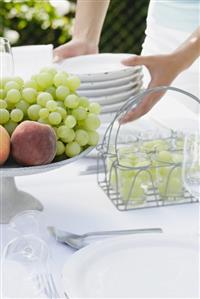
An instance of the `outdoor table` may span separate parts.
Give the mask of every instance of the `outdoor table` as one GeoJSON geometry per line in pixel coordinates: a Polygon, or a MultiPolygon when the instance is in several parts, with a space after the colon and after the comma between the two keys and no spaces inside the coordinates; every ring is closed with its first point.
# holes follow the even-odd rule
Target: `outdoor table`
{"type": "MultiPolygon", "coordinates": [[[[88,158],[84,158],[76,162],[46,173],[15,178],[17,185],[20,189],[29,193],[35,197],[43,204],[44,208],[42,212],[45,226],[55,226],[66,230],[70,232],[81,234],[91,231],[142,228],[161,227],[165,234],[182,234],[187,240],[187,234],[198,234],[199,228],[199,204],[186,204],[174,206],[169,206],[120,212],[116,208],[97,184],[97,179],[96,174],[90,175],[80,176],[80,171],[84,170],[86,166],[93,162],[88,158]]],[[[42,236],[47,243],[51,253],[51,268],[52,272],[55,277],[58,288],[62,295],[61,276],[62,270],[65,262],[73,255],[75,251],[67,246],[56,242],[46,231],[42,236]]],[[[1,225],[1,230],[6,229],[7,225],[1,225]]]]}

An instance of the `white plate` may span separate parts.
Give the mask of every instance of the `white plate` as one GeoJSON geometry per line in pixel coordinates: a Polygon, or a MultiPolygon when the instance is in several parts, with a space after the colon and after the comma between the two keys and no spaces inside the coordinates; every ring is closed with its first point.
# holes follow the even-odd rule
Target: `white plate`
{"type": "Polygon", "coordinates": [[[127,92],[135,88],[140,84],[141,84],[141,80],[137,80],[139,81],[134,81],[124,85],[115,87],[100,89],[84,90],[80,90],[82,89],[77,90],[77,93],[82,96],[91,97],[99,97],[109,95],[107,96],[111,95],[127,91],[127,92]]]}
{"type": "Polygon", "coordinates": [[[72,73],[78,75],[81,80],[86,81],[102,81],[114,79],[121,78],[134,74],[134,73],[142,68],[139,66],[133,67],[129,67],[122,64],[121,60],[127,57],[131,56],[131,54],[95,54],[93,55],[84,55],[66,59],[61,62],[57,64],[58,68],[62,69],[68,72],[68,73],[72,73]]]}
{"type": "Polygon", "coordinates": [[[179,236],[169,236],[158,234],[160,235],[151,235],[118,237],[114,239],[101,242],[94,243],[75,253],[64,266],[63,275],[63,281],[65,292],[69,298],[167,298],[198,298],[198,287],[199,283],[198,262],[199,257],[197,237],[192,237],[186,236],[185,239],[179,236]]]}
{"type": "Polygon", "coordinates": [[[95,89],[101,89],[114,87],[119,86],[123,86],[121,85],[127,84],[133,81],[134,80],[140,80],[143,78],[143,74],[138,70],[135,74],[122,78],[111,80],[92,82],[86,82],[82,81],[81,84],[80,88],[81,90],[90,89],[88,90],[95,89]]]}
{"type": "Polygon", "coordinates": [[[99,97],[91,97],[88,99],[92,102],[97,102],[101,105],[104,106],[114,104],[125,101],[126,100],[137,93],[141,89],[142,83],[141,83],[134,88],[128,91],[123,92],[114,94],[112,95],[105,96],[99,97]]]}

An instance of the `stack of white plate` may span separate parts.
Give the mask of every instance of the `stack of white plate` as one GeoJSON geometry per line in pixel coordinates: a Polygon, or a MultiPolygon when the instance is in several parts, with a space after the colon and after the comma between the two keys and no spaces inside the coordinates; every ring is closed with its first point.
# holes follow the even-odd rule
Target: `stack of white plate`
{"type": "Polygon", "coordinates": [[[102,107],[101,118],[106,120],[119,110],[124,103],[132,96],[138,93],[142,87],[142,68],[138,66],[134,67],[130,67],[126,66],[121,63],[122,59],[129,57],[132,54],[97,54],[95,55],[87,55],[70,58],[63,61],[59,64],[59,68],[63,69],[72,74],[78,75],[81,80],[81,84],[78,90],[79,95],[88,97],[91,101],[99,103],[102,107]]]}

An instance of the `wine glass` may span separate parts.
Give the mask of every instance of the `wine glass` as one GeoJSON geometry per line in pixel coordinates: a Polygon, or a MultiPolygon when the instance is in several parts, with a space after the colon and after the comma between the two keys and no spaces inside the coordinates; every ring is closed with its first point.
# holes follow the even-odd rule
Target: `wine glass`
{"type": "Polygon", "coordinates": [[[0,37],[0,78],[13,76],[14,74],[14,62],[13,58],[12,51],[9,41],[5,38],[0,37]]]}
{"type": "Polygon", "coordinates": [[[43,285],[38,285],[35,279],[38,273],[49,273],[48,269],[49,255],[49,250],[47,245],[42,239],[29,235],[18,237],[10,241],[5,248],[3,253],[3,257],[2,261],[1,266],[2,293],[5,298],[47,298],[43,293],[43,285]]]}
{"type": "Polygon", "coordinates": [[[183,179],[185,187],[192,196],[199,200],[200,196],[200,132],[196,131],[196,132],[192,134],[188,134],[185,136],[184,149],[183,174],[183,179]]]}
{"type": "Polygon", "coordinates": [[[45,239],[47,234],[45,221],[44,219],[44,215],[40,211],[34,210],[28,210],[20,213],[19,213],[10,220],[10,226],[14,229],[21,233],[23,235],[31,235],[36,236],[40,238],[45,239]]]}

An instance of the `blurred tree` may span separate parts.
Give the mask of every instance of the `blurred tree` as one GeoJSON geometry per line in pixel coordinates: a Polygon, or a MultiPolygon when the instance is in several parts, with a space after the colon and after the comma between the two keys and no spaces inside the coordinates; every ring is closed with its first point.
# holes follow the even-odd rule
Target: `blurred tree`
{"type": "MultiPolygon", "coordinates": [[[[0,0],[0,35],[8,38],[13,45],[46,44],[51,43],[57,46],[66,42],[71,38],[72,27],[75,13],[75,6],[76,0],[0,0]]],[[[141,50],[141,46],[144,38],[144,33],[146,25],[146,18],[149,0],[111,0],[111,2],[103,29],[100,45],[100,52],[107,52],[120,53],[127,52],[139,54],[141,50]]]]}
{"type": "Polygon", "coordinates": [[[75,10],[75,6],[72,2],[66,1],[66,4],[68,4],[68,10],[65,15],[59,14],[59,10],[52,4],[56,4],[55,1],[51,1],[23,0],[0,0],[0,36],[6,37],[10,40],[13,45],[45,44],[52,43],[56,46],[61,44],[67,41],[71,38],[71,29],[75,10]]]}
{"type": "Polygon", "coordinates": [[[149,0],[111,0],[110,6],[107,14],[103,29],[100,46],[100,50],[104,52],[121,53],[133,53],[138,54],[141,52],[141,48],[145,35],[146,22],[147,12],[149,4],[149,0]]]}

